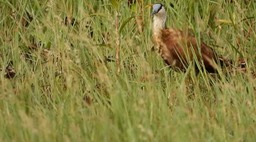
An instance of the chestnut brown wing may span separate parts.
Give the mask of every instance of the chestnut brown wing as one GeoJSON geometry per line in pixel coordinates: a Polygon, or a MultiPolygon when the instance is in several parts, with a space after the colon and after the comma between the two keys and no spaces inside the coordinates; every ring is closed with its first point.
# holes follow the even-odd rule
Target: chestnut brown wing
{"type": "Polygon", "coordinates": [[[160,51],[161,55],[165,61],[170,67],[184,71],[185,71],[189,64],[191,62],[196,59],[199,61],[201,66],[205,66],[205,69],[209,72],[215,72],[216,70],[216,65],[215,63],[218,59],[216,54],[212,48],[203,43],[199,46],[198,45],[196,38],[192,36],[189,32],[185,32],[178,30],[170,29],[166,29],[162,31],[162,44],[160,48],[160,51]]]}

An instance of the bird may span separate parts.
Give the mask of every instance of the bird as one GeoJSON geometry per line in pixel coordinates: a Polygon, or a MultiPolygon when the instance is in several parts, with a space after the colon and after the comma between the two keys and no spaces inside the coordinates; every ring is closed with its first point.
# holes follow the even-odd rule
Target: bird
{"type": "Polygon", "coordinates": [[[174,70],[183,72],[187,71],[188,68],[191,63],[196,63],[197,59],[197,64],[195,68],[198,74],[200,69],[204,69],[210,73],[216,73],[219,64],[222,67],[226,65],[227,66],[230,64],[229,61],[217,55],[217,53],[209,46],[203,42],[198,42],[195,36],[188,31],[184,31],[177,29],[171,28],[167,28],[166,23],[167,17],[167,13],[164,5],[160,3],[152,4],[152,14],[153,18],[152,27],[152,31],[154,47],[159,53],[167,65],[174,70]]]}

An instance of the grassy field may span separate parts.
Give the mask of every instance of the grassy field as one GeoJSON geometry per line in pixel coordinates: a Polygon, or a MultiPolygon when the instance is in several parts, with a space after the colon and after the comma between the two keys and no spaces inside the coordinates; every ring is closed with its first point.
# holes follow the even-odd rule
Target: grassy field
{"type": "Polygon", "coordinates": [[[183,29],[192,29],[198,39],[202,38],[221,55],[237,62],[239,57],[246,58],[248,67],[246,74],[235,70],[224,75],[220,71],[220,78],[216,79],[204,73],[195,76],[193,72],[181,73],[173,71],[166,67],[158,54],[152,51],[150,9],[147,5],[154,2],[149,0],[140,0],[137,4],[128,6],[127,1],[107,0],[56,0],[1,0],[0,29],[0,66],[1,70],[0,81],[0,141],[17,141],[21,142],[36,141],[112,141],[120,142],[151,141],[159,142],[176,141],[256,141],[256,79],[252,76],[251,72],[255,71],[256,54],[256,18],[256,5],[255,1],[229,0],[171,0],[173,8],[168,0],[162,0],[168,12],[168,26],[183,29]],[[186,83],[189,77],[192,83],[186,83]]]}

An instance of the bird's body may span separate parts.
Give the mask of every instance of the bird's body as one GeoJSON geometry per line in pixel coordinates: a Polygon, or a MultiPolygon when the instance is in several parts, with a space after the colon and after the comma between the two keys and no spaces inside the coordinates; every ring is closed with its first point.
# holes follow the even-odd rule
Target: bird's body
{"type": "MultiPolygon", "coordinates": [[[[208,72],[216,72],[217,68],[217,63],[222,62],[212,48],[211,48],[204,43],[203,42],[199,43],[195,37],[188,31],[183,31],[170,28],[166,28],[165,23],[167,18],[165,9],[164,9],[163,5],[159,4],[155,4],[153,7],[153,29],[152,27],[153,33],[153,40],[155,47],[159,52],[166,64],[175,70],[185,71],[189,65],[195,61],[198,61],[200,67],[204,67],[208,72]]],[[[197,68],[198,70],[198,65],[197,68]]]]}

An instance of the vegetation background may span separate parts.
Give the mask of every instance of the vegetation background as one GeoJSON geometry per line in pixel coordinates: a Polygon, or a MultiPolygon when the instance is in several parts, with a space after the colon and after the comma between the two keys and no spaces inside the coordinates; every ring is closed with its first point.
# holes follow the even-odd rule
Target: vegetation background
{"type": "Polygon", "coordinates": [[[168,13],[168,26],[182,29],[191,28],[198,39],[204,38],[204,42],[214,48],[219,54],[236,61],[241,57],[247,60],[247,72],[241,72],[235,69],[225,75],[221,74],[219,79],[214,78],[202,72],[197,77],[193,74],[175,72],[166,67],[158,54],[152,51],[150,8],[148,4],[157,2],[149,0],[137,0],[136,4],[123,0],[4,0],[0,0],[0,66],[1,70],[0,81],[0,141],[124,141],[249,141],[255,141],[256,135],[256,79],[252,74],[255,70],[256,55],[255,50],[256,40],[255,25],[256,5],[255,1],[241,0],[164,0],[160,2],[166,5],[168,13]],[[188,77],[193,81],[192,85],[186,82],[188,77]]]}

